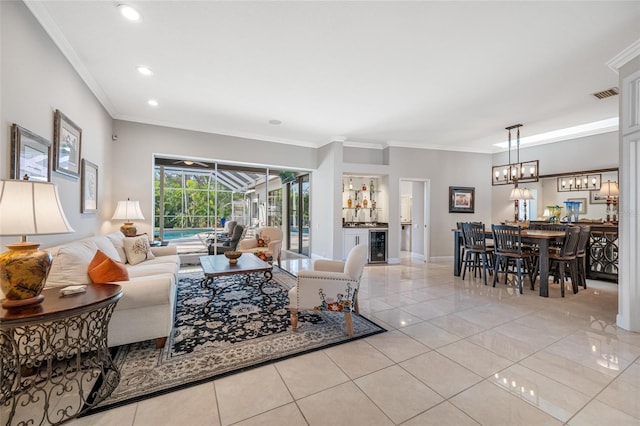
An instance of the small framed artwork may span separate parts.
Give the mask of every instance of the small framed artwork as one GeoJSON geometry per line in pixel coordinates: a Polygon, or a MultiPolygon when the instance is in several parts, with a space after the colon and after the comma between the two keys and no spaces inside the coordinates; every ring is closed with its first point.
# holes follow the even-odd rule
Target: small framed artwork
{"type": "MultiPolygon", "coordinates": [[[[586,203],[587,205],[587,199],[585,198],[568,198],[567,201],[579,202],[581,203],[580,206],[579,214],[586,214],[587,212],[586,203]]],[[[593,191],[596,192],[598,191],[593,191]]]]}
{"type": "Polygon", "coordinates": [[[590,201],[589,199],[590,204],[606,204],[606,196],[602,196],[598,190],[593,190],[591,191],[590,192],[590,201]]]}
{"type": "Polygon", "coordinates": [[[82,159],[81,172],[81,213],[97,213],[98,191],[98,166],[85,159],[82,159]]]}
{"type": "Polygon", "coordinates": [[[44,138],[14,123],[11,129],[11,160],[10,175],[12,179],[19,179],[48,182],[51,181],[51,142],[44,138]]]}
{"type": "Polygon", "coordinates": [[[449,213],[474,213],[475,195],[475,187],[449,187],[449,213]]]}
{"type": "Polygon", "coordinates": [[[80,177],[80,165],[81,152],[82,132],[81,128],[72,121],[59,110],[56,110],[54,120],[54,171],[74,177],[80,177]]]}

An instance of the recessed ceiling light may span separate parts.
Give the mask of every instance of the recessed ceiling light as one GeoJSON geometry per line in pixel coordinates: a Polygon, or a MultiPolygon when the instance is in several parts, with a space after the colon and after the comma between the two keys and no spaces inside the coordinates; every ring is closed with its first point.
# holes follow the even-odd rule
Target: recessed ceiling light
{"type": "Polygon", "coordinates": [[[117,6],[121,14],[127,19],[133,21],[139,21],[141,17],[140,13],[135,9],[131,6],[124,4],[120,4],[117,6]]]}
{"type": "Polygon", "coordinates": [[[153,107],[157,107],[159,104],[157,100],[153,99],[150,99],[147,101],[148,105],[149,105],[153,107]]]}
{"type": "Polygon", "coordinates": [[[153,75],[153,73],[148,67],[144,66],[138,66],[137,69],[139,73],[145,76],[149,76],[153,75]]]}
{"type": "Polygon", "coordinates": [[[269,124],[274,125],[278,125],[282,124],[282,121],[275,119],[271,119],[273,120],[269,120],[269,124]]]}

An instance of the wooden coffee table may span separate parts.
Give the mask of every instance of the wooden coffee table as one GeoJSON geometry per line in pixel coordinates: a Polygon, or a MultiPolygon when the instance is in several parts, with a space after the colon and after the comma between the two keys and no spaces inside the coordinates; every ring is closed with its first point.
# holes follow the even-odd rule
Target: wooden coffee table
{"type": "Polygon", "coordinates": [[[212,291],[212,295],[203,307],[203,311],[206,315],[210,310],[210,305],[215,298],[216,294],[233,284],[232,282],[224,288],[216,283],[216,278],[235,275],[245,275],[245,285],[258,285],[260,291],[263,295],[267,304],[272,304],[271,297],[263,291],[263,286],[271,280],[273,276],[272,271],[272,265],[263,261],[256,256],[250,253],[244,253],[238,260],[237,264],[230,264],[228,259],[223,255],[200,256],[200,261],[205,277],[201,282],[201,287],[212,291]]]}

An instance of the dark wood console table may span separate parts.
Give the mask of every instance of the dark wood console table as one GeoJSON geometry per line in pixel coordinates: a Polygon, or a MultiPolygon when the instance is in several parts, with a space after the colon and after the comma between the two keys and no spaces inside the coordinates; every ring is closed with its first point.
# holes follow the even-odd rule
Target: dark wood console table
{"type": "Polygon", "coordinates": [[[618,267],[619,255],[618,250],[619,246],[618,237],[618,226],[596,225],[591,224],[591,235],[587,246],[586,267],[587,278],[592,279],[618,282],[618,267]]]}
{"type": "Polygon", "coordinates": [[[40,425],[59,424],[76,416],[97,404],[109,396],[119,383],[120,375],[110,355],[107,344],[107,327],[113,311],[122,293],[121,286],[110,284],[88,284],[86,292],[62,297],[58,288],[43,290],[44,301],[40,304],[8,310],[0,307],[0,416],[2,423],[8,425],[19,424],[40,425]]]}
{"type": "MultiPolygon", "coordinates": [[[[619,258],[618,225],[605,225],[601,223],[578,222],[579,225],[586,225],[591,227],[591,233],[586,250],[587,254],[585,261],[586,265],[586,274],[588,279],[609,281],[618,283],[618,264],[619,258]]],[[[537,223],[546,223],[548,222],[531,221],[537,223]]]]}

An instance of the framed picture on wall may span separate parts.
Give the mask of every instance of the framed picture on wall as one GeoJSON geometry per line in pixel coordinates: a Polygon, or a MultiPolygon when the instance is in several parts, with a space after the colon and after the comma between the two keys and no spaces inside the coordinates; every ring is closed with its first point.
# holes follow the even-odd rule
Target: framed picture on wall
{"type": "Polygon", "coordinates": [[[587,199],[585,198],[568,198],[567,201],[579,202],[581,203],[580,206],[579,214],[585,214],[587,213],[587,209],[586,205],[587,203],[587,199]]]}
{"type": "Polygon", "coordinates": [[[449,213],[474,213],[475,195],[475,187],[449,187],[449,213]]]}
{"type": "Polygon", "coordinates": [[[80,176],[80,160],[82,136],[82,129],[72,121],[59,110],[56,110],[54,120],[54,171],[71,176],[76,178],[80,176]]]}
{"type": "Polygon", "coordinates": [[[602,196],[598,190],[593,190],[591,191],[590,192],[590,201],[589,199],[590,204],[606,204],[606,196],[602,196]]]}
{"type": "Polygon", "coordinates": [[[11,154],[10,175],[12,179],[23,179],[47,182],[51,181],[51,142],[44,138],[14,123],[11,129],[11,154]]]}
{"type": "Polygon", "coordinates": [[[98,191],[98,166],[85,159],[82,159],[81,190],[81,213],[97,213],[98,191]]]}

